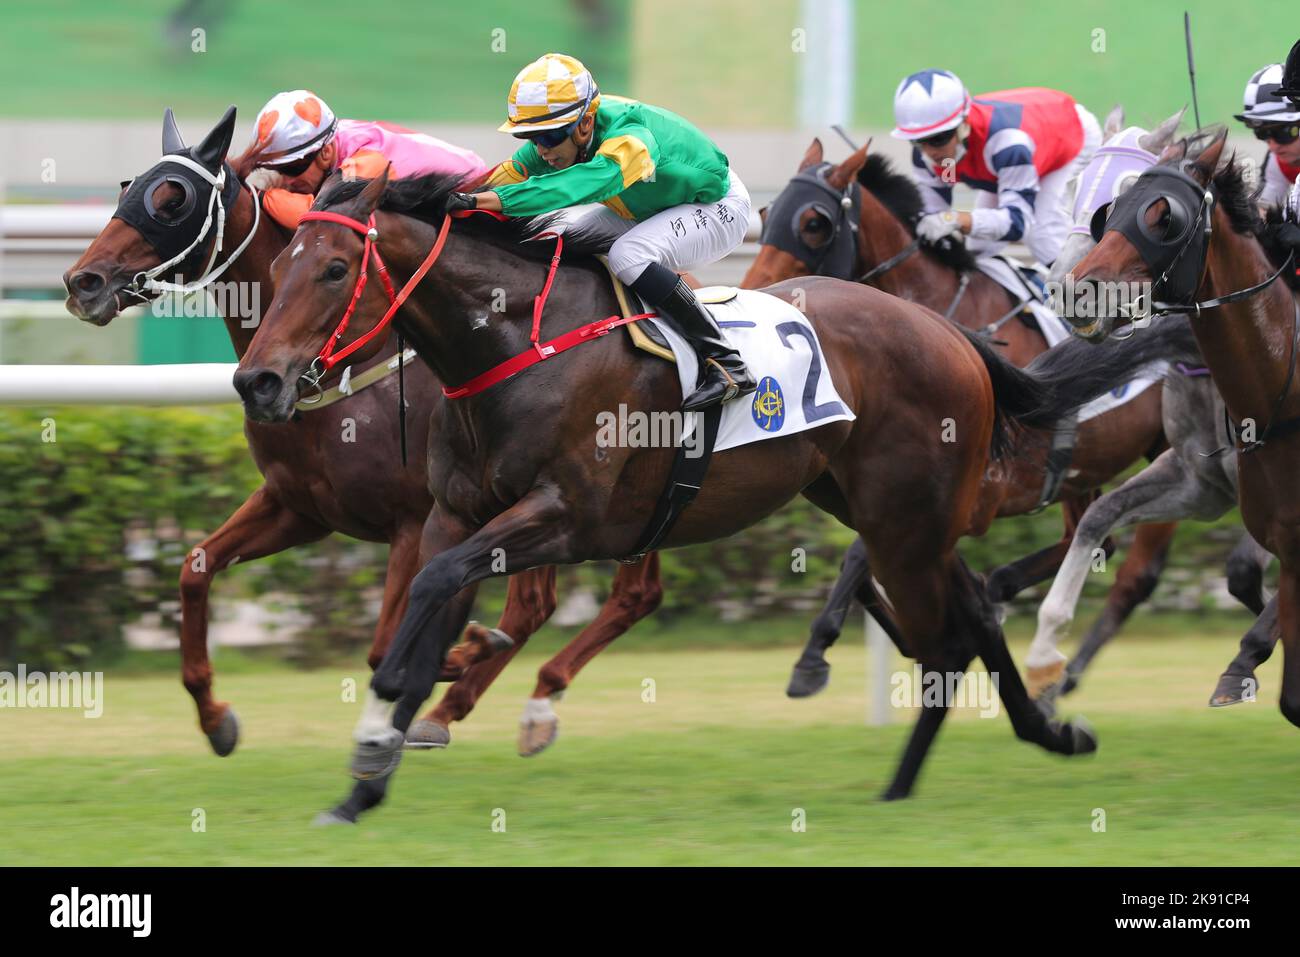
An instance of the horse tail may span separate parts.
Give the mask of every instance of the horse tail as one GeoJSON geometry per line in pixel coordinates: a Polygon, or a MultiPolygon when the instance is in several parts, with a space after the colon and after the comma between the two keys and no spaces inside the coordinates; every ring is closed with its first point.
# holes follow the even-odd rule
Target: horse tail
{"type": "Polygon", "coordinates": [[[1039,355],[1025,368],[1016,367],[996,352],[987,339],[966,329],[960,329],[981,357],[990,377],[995,397],[995,419],[991,450],[994,458],[1002,458],[1012,449],[1019,428],[1048,429],[1085,404],[1136,377],[1146,367],[1158,361],[1201,363],[1200,351],[1187,318],[1178,314],[1154,318],[1150,326],[1127,339],[1108,338],[1097,345],[1073,336],[1039,355]]]}

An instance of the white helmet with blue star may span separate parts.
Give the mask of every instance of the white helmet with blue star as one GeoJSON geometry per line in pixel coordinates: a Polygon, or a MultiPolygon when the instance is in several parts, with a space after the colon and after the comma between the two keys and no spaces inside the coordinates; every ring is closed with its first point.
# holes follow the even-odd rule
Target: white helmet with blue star
{"type": "Polygon", "coordinates": [[[906,140],[923,139],[959,126],[969,111],[972,100],[961,80],[954,74],[946,70],[926,69],[905,77],[897,87],[894,99],[894,107],[896,126],[891,135],[896,138],[906,140]]]}

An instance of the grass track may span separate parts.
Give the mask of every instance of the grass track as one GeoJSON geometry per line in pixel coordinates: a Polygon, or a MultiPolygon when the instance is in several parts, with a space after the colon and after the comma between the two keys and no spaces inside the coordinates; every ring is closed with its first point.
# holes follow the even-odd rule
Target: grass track
{"type": "Polygon", "coordinates": [[[13,711],[0,715],[0,864],[792,864],[1202,864],[1222,861],[1224,849],[1252,864],[1294,864],[1300,858],[1293,821],[1300,739],[1276,711],[1277,662],[1264,667],[1262,702],[1217,712],[1203,706],[1230,639],[1200,636],[1177,640],[1128,640],[1110,649],[1067,711],[1087,713],[1102,737],[1097,757],[1065,761],[1015,741],[1003,716],[988,721],[960,712],[945,730],[913,800],[886,805],[875,800],[901,747],[907,718],[882,729],[863,728],[863,654],[855,642],[835,649],[832,686],[818,698],[794,703],[782,695],[791,649],[622,652],[595,661],[558,707],[562,735],[550,752],[526,762],[513,754],[514,721],[541,656],[527,655],[506,673],[445,753],[407,754],[387,805],[355,829],[316,830],[306,826],[313,813],[344,794],[348,735],[357,705],[339,702],[344,672],[245,671],[222,678],[217,689],[237,705],[246,735],[232,759],[216,759],[195,730],[187,697],[171,677],[108,675],[106,715],[95,722],[67,712],[13,711]],[[645,677],[656,679],[656,703],[640,701],[645,677]],[[806,833],[790,830],[795,807],[807,813],[806,833]],[[206,833],[190,830],[195,807],[206,811],[206,833]],[[1106,833],[1091,830],[1094,808],[1107,812],[1106,833]],[[490,830],[494,808],[506,811],[505,833],[490,830]]]}

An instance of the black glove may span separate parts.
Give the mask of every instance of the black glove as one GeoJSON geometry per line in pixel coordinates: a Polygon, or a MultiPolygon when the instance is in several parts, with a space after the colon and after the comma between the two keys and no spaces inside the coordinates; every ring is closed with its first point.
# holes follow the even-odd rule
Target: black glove
{"type": "Polygon", "coordinates": [[[463,210],[471,210],[477,208],[477,197],[473,194],[469,194],[457,192],[452,192],[448,194],[445,204],[445,209],[448,214],[454,213],[463,210]]]}
{"type": "Polygon", "coordinates": [[[1295,249],[1297,253],[1297,258],[1300,259],[1300,226],[1295,223],[1283,221],[1269,224],[1265,227],[1264,234],[1265,241],[1274,245],[1284,251],[1288,249],[1295,249]]]}

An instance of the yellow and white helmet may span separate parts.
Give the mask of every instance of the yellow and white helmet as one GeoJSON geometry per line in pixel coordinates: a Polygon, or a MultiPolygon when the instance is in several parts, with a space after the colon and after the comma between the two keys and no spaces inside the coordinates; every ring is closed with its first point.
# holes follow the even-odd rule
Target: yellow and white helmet
{"type": "Polygon", "coordinates": [[[548,53],[529,64],[518,73],[510,89],[507,103],[508,119],[497,129],[516,135],[564,128],[579,120],[599,104],[599,92],[591,73],[575,58],[564,54],[548,53]]]}
{"type": "Polygon", "coordinates": [[[314,153],[327,144],[333,136],[337,126],[337,118],[327,104],[312,92],[304,89],[277,93],[262,109],[257,116],[255,136],[258,143],[267,143],[258,165],[276,166],[288,164],[314,153]]]}

